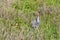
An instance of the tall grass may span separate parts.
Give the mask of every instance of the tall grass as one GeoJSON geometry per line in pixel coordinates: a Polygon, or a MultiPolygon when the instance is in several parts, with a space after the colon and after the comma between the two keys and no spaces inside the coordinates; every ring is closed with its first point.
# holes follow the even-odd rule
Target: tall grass
{"type": "MultiPolygon", "coordinates": [[[[59,1],[60,2],[59,0],[42,0],[44,1],[40,0],[16,0],[15,2],[11,2],[9,7],[9,4],[7,8],[6,5],[3,5],[3,7],[1,7],[2,11],[2,13],[0,13],[1,14],[0,17],[0,30],[1,28],[0,33],[0,40],[10,40],[8,39],[13,40],[60,40],[60,35],[59,37],[60,33],[59,24],[57,23],[60,23],[60,7],[59,9],[60,5],[59,1]],[[38,29],[33,29],[31,26],[31,17],[33,19],[35,17],[34,14],[35,11],[38,11],[40,14],[40,24],[38,29]]],[[[2,1],[1,1],[1,2],[5,3],[2,1]]]]}

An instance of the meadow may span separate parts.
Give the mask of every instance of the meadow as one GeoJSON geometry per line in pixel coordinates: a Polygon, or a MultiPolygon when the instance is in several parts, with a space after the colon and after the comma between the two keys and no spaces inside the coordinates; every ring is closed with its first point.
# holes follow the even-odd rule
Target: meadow
{"type": "Polygon", "coordinates": [[[0,0],[0,40],[60,40],[60,0],[0,0]],[[35,19],[35,15],[34,14],[36,11],[40,13],[40,21],[39,28],[37,29],[35,28],[34,30],[31,26],[31,19],[32,21],[34,17],[35,19]]]}

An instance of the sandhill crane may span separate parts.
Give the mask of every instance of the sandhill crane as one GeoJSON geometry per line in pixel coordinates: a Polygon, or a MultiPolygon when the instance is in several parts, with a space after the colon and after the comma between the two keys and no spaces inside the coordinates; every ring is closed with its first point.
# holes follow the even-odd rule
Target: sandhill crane
{"type": "Polygon", "coordinates": [[[36,19],[35,19],[31,21],[31,25],[34,29],[35,28],[37,27],[38,29],[40,21],[39,18],[39,13],[37,12],[35,12],[36,19]]]}

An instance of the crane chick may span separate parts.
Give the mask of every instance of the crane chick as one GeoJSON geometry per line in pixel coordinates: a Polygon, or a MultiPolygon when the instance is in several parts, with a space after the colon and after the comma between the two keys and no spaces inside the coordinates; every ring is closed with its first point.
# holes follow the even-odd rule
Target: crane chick
{"type": "Polygon", "coordinates": [[[38,28],[39,26],[40,21],[39,18],[39,13],[37,12],[35,12],[36,19],[32,20],[31,22],[31,26],[34,28],[38,28]]]}

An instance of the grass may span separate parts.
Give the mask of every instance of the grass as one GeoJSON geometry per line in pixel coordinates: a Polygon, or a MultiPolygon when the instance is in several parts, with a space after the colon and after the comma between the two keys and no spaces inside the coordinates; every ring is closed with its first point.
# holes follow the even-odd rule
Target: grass
{"type": "MultiPolygon", "coordinates": [[[[22,0],[22,2],[21,0],[17,0],[19,1],[17,6],[17,2],[13,2],[9,1],[11,2],[10,6],[11,5],[10,7],[9,4],[7,8],[6,5],[3,5],[0,10],[2,9],[2,13],[1,11],[0,15],[1,13],[0,18],[0,40],[10,40],[8,39],[13,40],[60,40],[60,35],[59,37],[60,33],[59,25],[60,21],[60,11],[59,7],[60,3],[59,4],[60,1],[58,0],[57,1],[55,0],[48,1],[48,0],[41,1],[41,0],[38,2],[37,0],[37,2],[33,0],[34,1],[30,0],[25,0],[27,1],[22,0]],[[40,25],[38,29],[35,29],[31,28],[31,23],[30,25],[32,16],[34,18],[35,17],[34,14],[35,11],[39,11],[40,13],[40,25]],[[48,9],[50,10],[46,11],[46,14],[44,10],[41,10],[41,7],[43,7],[43,3],[46,3],[47,10],[48,9]],[[38,10],[38,6],[39,4],[39,8],[38,10]],[[19,3],[21,1],[21,4],[19,3]],[[50,11],[51,8],[52,11],[50,11]]],[[[6,4],[5,2],[1,1],[2,2],[6,4]]]]}

